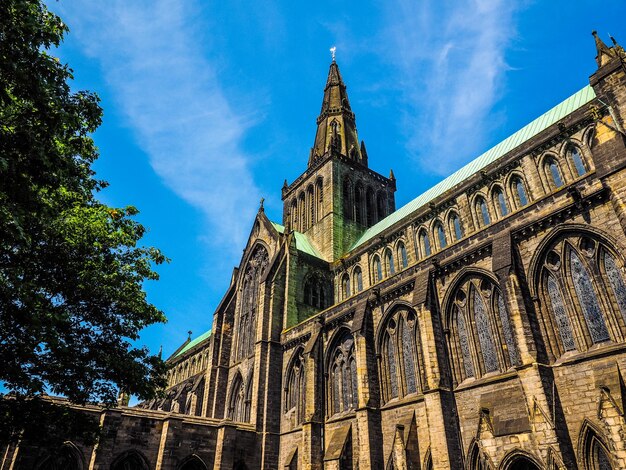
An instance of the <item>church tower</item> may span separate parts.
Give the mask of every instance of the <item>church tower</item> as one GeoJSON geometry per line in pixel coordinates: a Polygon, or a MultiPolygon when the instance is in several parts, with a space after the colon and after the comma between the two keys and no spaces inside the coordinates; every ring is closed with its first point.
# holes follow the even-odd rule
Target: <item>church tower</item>
{"type": "Polygon", "coordinates": [[[333,57],[325,87],[320,115],[317,119],[317,130],[305,172],[289,185],[285,182],[282,193],[284,203],[283,222],[287,229],[304,233],[326,261],[331,262],[341,257],[355,243],[365,230],[381,220],[395,210],[395,179],[392,172],[389,178],[369,169],[367,152],[363,141],[359,142],[354,113],[351,108],[346,89],[337,64],[333,57]]]}

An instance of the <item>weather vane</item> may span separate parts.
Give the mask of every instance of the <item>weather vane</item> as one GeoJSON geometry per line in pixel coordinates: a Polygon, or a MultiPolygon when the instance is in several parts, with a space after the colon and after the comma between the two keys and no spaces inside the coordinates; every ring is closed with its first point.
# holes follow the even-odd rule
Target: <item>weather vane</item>
{"type": "Polygon", "coordinates": [[[332,57],[332,61],[335,62],[336,52],[336,46],[334,46],[330,48],[331,55],[332,57]]]}

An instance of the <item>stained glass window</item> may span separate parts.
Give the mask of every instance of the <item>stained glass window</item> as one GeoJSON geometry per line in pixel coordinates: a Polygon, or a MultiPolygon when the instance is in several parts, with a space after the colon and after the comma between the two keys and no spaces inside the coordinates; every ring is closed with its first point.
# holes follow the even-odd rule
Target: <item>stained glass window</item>
{"type": "Polygon", "coordinates": [[[508,208],[503,191],[500,189],[496,189],[495,194],[496,199],[499,212],[502,217],[507,215],[509,211],[508,208]]]}
{"type": "Polygon", "coordinates": [[[609,339],[609,335],[599,303],[588,272],[577,255],[574,250],[570,250],[570,255],[571,273],[576,293],[584,315],[593,343],[603,342],[609,339]]]}
{"type": "Polygon", "coordinates": [[[387,356],[386,358],[387,362],[387,366],[389,374],[388,379],[389,383],[390,398],[394,398],[398,396],[397,378],[396,361],[394,346],[391,338],[387,334],[387,339],[385,344],[387,356]]]}
{"type": "Polygon", "coordinates": [[[466,377],[474,377],[474,372],[470,351],[468,333],[464,313],[458,308],[456,308],[456,315],[458,334],[464,368],[466,377]]]}
{"type": "Polygon", "coordinates": [[[484,302],[478,291],[474,289],[473,301],[474,315],[480,345],[486,372],[492,372],[498,370],[498,362],[491,331],[484,302]]]}
{"type": "Polygon", "coordinates": [[[340,393],[341,385],[341,378],[340,367],[339,365],[335,365],[332,370],[332,392],[333,413],[337,413],[341,411],[341,391],[340,393]]]}
{"type": "Polygon", "coordinates": [[[552,179],[552,182],[555,188],[559,188],[564,185],[559,168],[554,159],[549,159],[547,163],[548,168],[552,179]]]}
{"type": "Polygon", "coordinates": [[[460,240],[463,236],[463,233],[459,217],[455,214],[454,213],[451,217],[451,219],[452,225],[456,240],[460,240]]]}
{"type": "Polygon", "coordinates": [[[357,380],[358,382],[357,373],[357,369],[356,360],[353,358],[351,358],[349,364],[350,368],[351,388],[352,393],[351,394],[352,399],[351,406],[355,408],[358,404],[358,387],[357,380]]]}
{"type": "Polygon", "coordinates": [[[551,274],[547,274],[547,288],[550,301],[565,352],[576,349],[574,342],[571,325],[565,310],[565,306],[561,292],[554,278],[551,274]]]}
{"type": "Polygon", "coordinates": [[[626,322],[626,284],[614,258],[606,251],[604,253],[604,265],[607,276],[616,298],[620,310],[626,322]]]}
{"type": "Polygon", "coordinates": [[[579,149],[575,147],[570,149],[570,154],[576,170],[578,176],[583,176],[587,171],[584,163],[581,156],[579,149]]]}
{"type": "Polygon", "coordinates": [[[403,362],[407,393],[414,393],[417,391],[417,387],[415,369],[415,358],[414,360],[415,341],[412,330],[405,321],[402,325],[402,346],[403,362]]]}
{"type": "Polygon", "coordinates": [[[488,226],[490,223],[490,218],[487,205],[485,199],[481,197],[477,200],[477,205],[483,226],[488,226]]]}
{"type": "Polygon", "coordinates": [[[598,470],[613,470],[608,456],[605,451],[600,445],[596,444],[594,447],[595,454],[595,459],[597,463],[598,470]]]}
{"type": "Polygon", "coordinates": [[[514,187],[516,192],[519,205],[522,207],[528,204],[528,200],[525,188],[523,181],[519,178],[515,178],[513,183],[513,187],[514,187]]]}
{"type": "Polygon", "coordinates": [[[514,339],[509,317],[502,295],[497,294],[497,304],[498,315],[501,321],[503,334],[508,351],[510,363],[515,366],[518,362],[518,358],[516,344],[514,339]]]}
{"type": "Polygon", "coordinates": [[[442,224],[438,223],[437,222],[435,231],[436,231],[439,243],[440,248],[445,248],[447,245],[447,241],[444,229],[443,228],[442,224]]]}
{"type": "Polygon", "coordinates": [[[404,244],[405,243],[400,242],[398,245],[399,258],[400,260],[402,270],[408,266],[408,258],[406,248],[404,244]]]}
{"type": "Polygon", "coordinates": [[[348,362],[344,361],[342,365],[342,372],[343,380],[342,387],[343,409],[344,411],[350,409],[352,406],[352,386],[350,374],[349,366],[348,362]]]}

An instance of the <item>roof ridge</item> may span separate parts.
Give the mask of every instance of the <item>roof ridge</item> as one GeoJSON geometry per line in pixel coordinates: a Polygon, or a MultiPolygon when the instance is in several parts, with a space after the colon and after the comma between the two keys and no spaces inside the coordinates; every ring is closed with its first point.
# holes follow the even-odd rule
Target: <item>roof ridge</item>
{"type": "Polygon", "coordinates": [[[474,159],[469,162],[430,188],[365,231],[349,250],[351,251],[373,238],[387,228],[411,214],[445,192],[521,145],[527,141],[596,97],[594,89],[588,85],[559,103],[474,159]]]}

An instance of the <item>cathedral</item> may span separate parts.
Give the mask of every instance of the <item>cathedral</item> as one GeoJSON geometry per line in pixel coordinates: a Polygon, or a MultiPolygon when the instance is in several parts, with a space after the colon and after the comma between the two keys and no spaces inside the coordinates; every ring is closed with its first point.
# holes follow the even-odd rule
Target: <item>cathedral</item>
{"type": "Polygon", "coordinates": [[[105,433],[97,446],[68,442],[54,454],[28,441],[2,450],[0,470],[67,468],[73,470],[328,469],[616,470],[626,468],[626,52],[617,44],[608,46],[594,33],[598,62],[589,84],[399,209],[395,205],[396,178],[369,168],[367,148],[357,133],[356,120],[339,67],[332,59],[312,147],[302,175],[282,186],[283,220],[271,221],[260,204],[239,266],[233,270],[230,285],[213,314],[212,330],[184,343],[169,359],[168,386],[163,398],[135,406],[106,410],[95,406],[81,408],[97,417],[105,433]]]}

